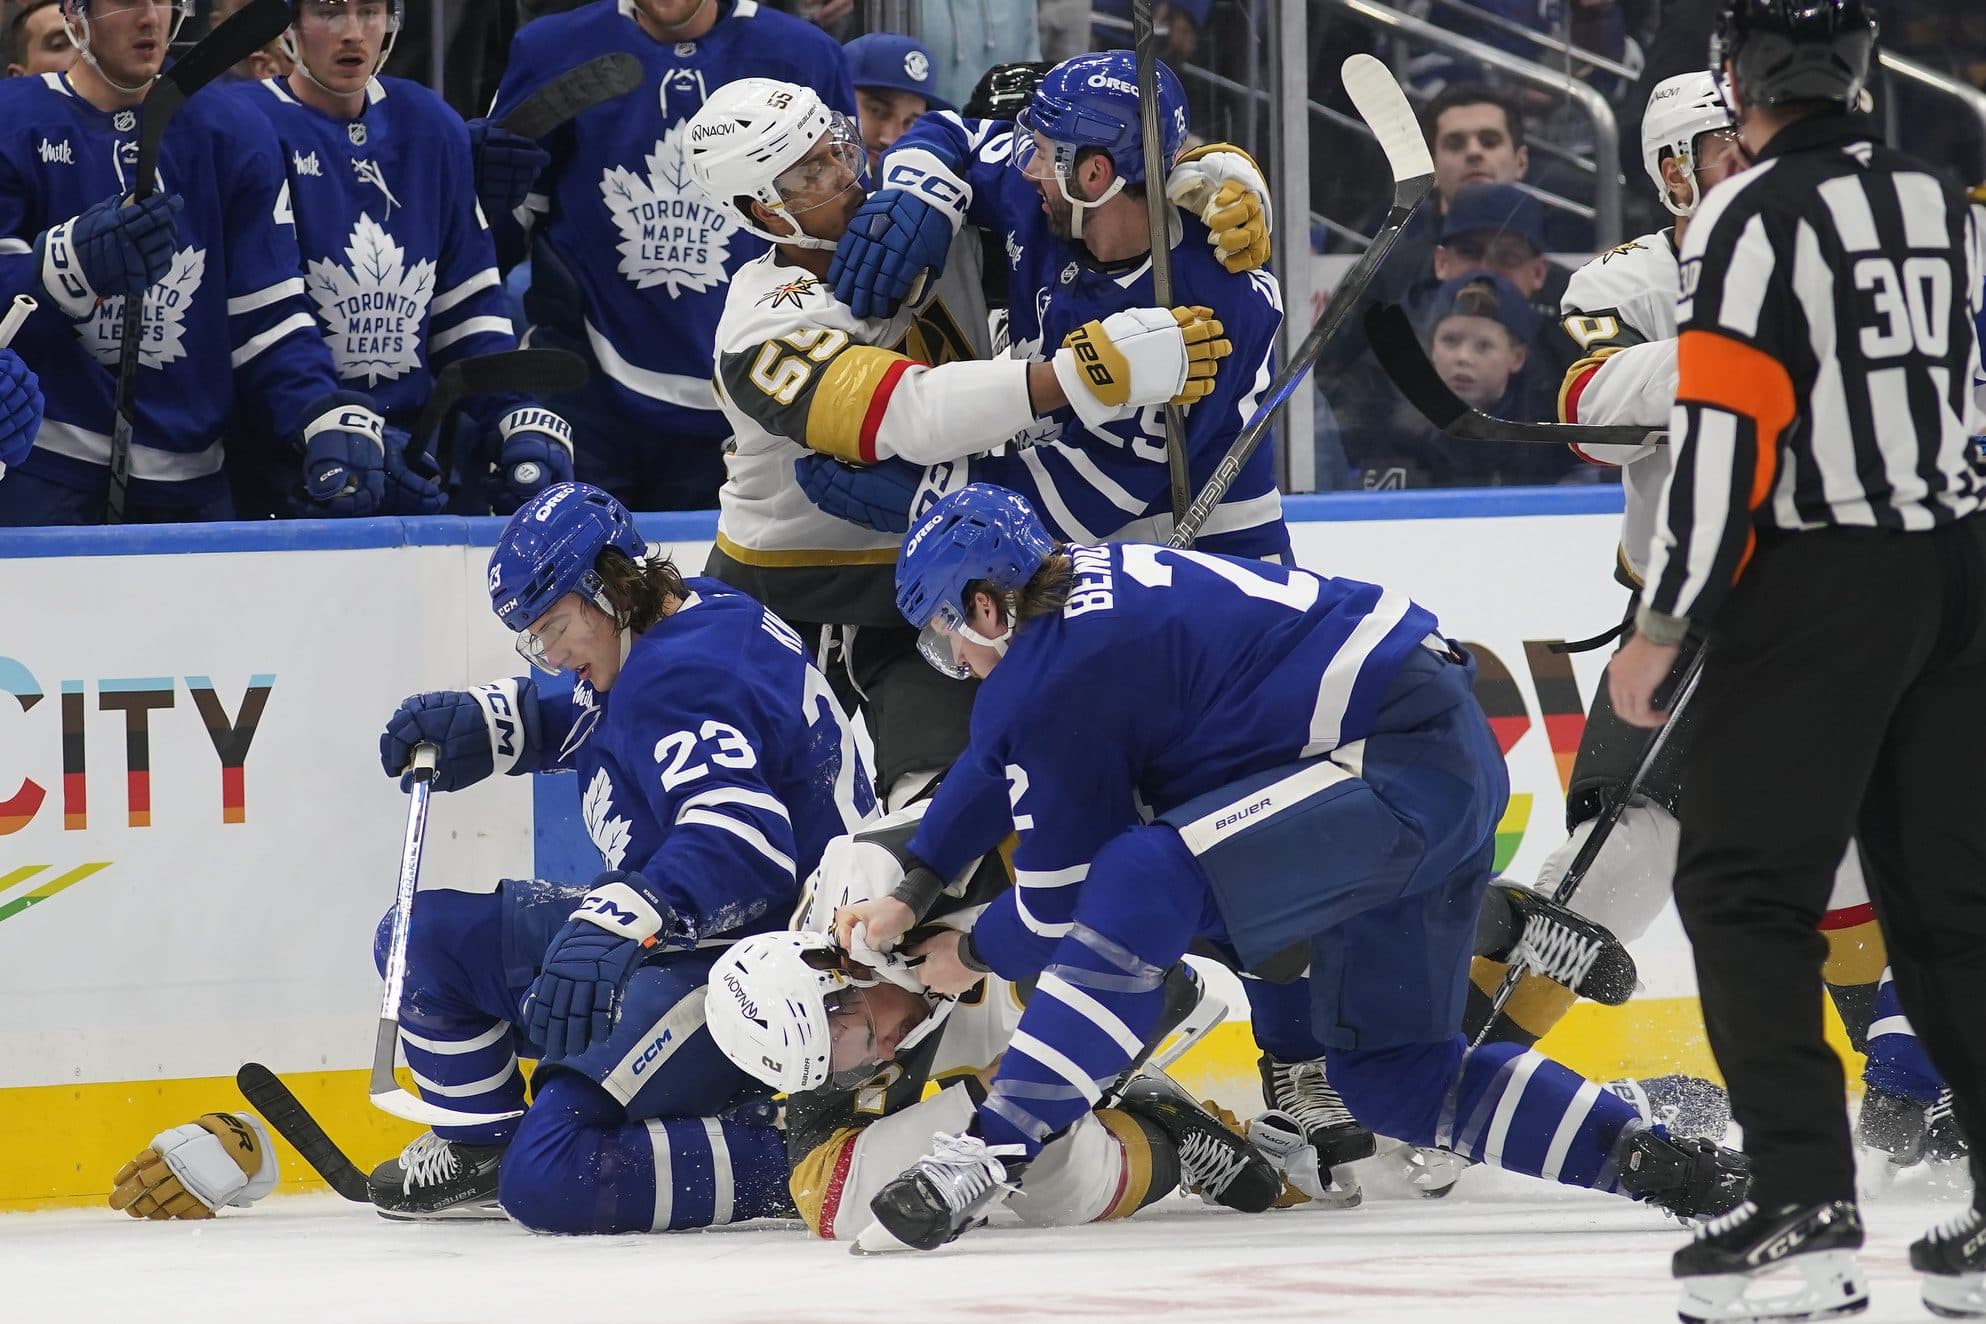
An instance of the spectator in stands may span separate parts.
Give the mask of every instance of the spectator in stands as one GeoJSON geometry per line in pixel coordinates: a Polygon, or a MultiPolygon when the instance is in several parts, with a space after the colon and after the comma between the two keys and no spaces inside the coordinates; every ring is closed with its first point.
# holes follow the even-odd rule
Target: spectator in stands
{"type": "Polygon", "coordinates": [[[1043,59],[1052,64],[1092,50],[1092,0],[1037,0],[1037,18],[1043,59]]]}
{"type": "Polygon", "coordinates": [[[915,38],[875,32],[849,41],[843,47],[856,97],[858,124],[872,172],[880,168],[881,155],[927,110],[953,110],[955,105],[935,95],[931,53],[915,38]]]}
{"type": "Polygon", "coordinates": [[[1035,0],[921,0],[918,32],[934,58],[935,95],[953,105],[963,104],[982,73],[991,65],[1042,59],[1035,0]]]}
{"type": "Polygon", "coordinates": [[[74,50],[63,24],[57,0],[37,0],[15,11],[6,28],[7,50],[7,77],[14,77],[66,71],[74,57],[74,50]]]}
{"type": "MultiPolygon", "coordinates": [[[[1174,68],[1195,60],[1200,53],[1201,35],[1208,25],[1214,0],[1160,0],[1153,7],[1153,27],[1162,33],[1160,57],[1174,68]]],[[[1127,23],[1131,20],[1131,0],[1094,0],[1095,13],[1113,16],[1127,23]]],[[[1120,29],[1100,33],[1099,47],[1106,49],[1116,47],[1129,48],[1132,44],[1131,37],[1120,29]]]]}

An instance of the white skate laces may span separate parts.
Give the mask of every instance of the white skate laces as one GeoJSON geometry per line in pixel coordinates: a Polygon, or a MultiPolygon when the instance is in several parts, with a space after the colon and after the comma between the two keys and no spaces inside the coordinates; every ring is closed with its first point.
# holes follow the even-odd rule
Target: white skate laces
{"type": "Polygon", "coordinates": [[[1177,1150],[1185,1185],[1198,1191],[1205,1199],[1218,1203],[1230,1184],[1249,1164],[1247,1153],[1221,1143],[1210,1134],[1196,1130],[1187,1134],[1179,1144],[1177,1150]]]}
{"type": "Polygon", "coordinates": [[[1344,1103],[1340,1094],[1329,1084],[1321,1060],[1309,1060],[1293,1063],[1276,1062],[1273,1067],[1273,1101],[1277,1110],[1294,1119],[1306,1134],[1335,1126],[1355,1124],[1354,1116],[1344,1103]]]}
{"type": "Polygon", "coordinates": [[[1510,963],[1526,965],[1539,975],[1570,988],[1578,988],[1606,947],[1601,939],[1583,937],[1542,914],[1533,914],[1526,921],[1523,933],[1511,955],[1510,963]]]}
{"type": "Polygon", "coordinates": [[[1757,1211],[1756,1203],[1746,1200],[1726,1212],[1699,1224],[1694,1231],[1694,1240],[1701,1241],[1709,1237],[1722,1234],[1755,1215],[1757,1211]]]}
{"type": "Polygon", "coordinates": [[[437,1186],[451,1178],[459,1171],[461,1164],[452,1144],[429,1130],[415,1139],[401,1152],[400,1163],[405,1172],[402,1185],[403,1194],[411,1195],[416,1187],[437,1186]]]}
{"type": "Polygon", "coordinates": [[[926,1177],[935,1191],[954,1216],[972,1210],[975,1204],[984,1201],[996,1190],[1015,1191],[1016,1187],[1006,1182],[1006,1171],[998,1151],[976,1136],[934,1133],[932,1153],[916,1161],[915,1169],[926,1177]]]}

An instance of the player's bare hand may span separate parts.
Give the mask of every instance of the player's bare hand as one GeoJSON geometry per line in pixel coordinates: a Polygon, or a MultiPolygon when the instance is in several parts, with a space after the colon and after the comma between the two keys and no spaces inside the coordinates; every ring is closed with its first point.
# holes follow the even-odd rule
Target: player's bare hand
{"type": "Polygon", "coordinates": [[[1658,728],[1668,720],[1668,712],[1653,705],[1654,694],[1673,669],[1679,650],[1678,646],[1653,643],[1644,636],[1636,633],[1611,660],[1607,672],[1610,699],[1617,715],[1630,724],[1642,728],[1658,728]]]}
{"type": "Polygon", "coordinates": [[[958,952],[962,936],[958,931],[946,930],[920,942],[912,950],[912,956],[923,958],[916,972],[923,985],[932,992],[947,996],[956,996],[971,988],[985,977],[983,972],[970,969],[960,960],[958,952]]]}
{"type": "Polygon", "coordinates": [[[893,897],[882,897],[837,908],[834,915],[834,937],[844,951],[853,950],[858,943],[879,951],[887,949],[894,944],[915,924],[916,918],[909,906],[893,897]],[[855,931],[859,925],[862,930],[860,936],[855,931]]]}

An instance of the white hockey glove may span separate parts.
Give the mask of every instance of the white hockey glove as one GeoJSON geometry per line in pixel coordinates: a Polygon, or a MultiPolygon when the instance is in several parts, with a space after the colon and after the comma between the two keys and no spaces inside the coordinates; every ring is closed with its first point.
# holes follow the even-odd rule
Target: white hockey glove
{"type": "Polygon", "coordinates": [[[1137,308],[1115,313],[1100,321],[1091,321],[1069,334],[1051,364],[1074,412],[1091,429],[1127,416],[1131,409],[1158,403],[1189,404],[1214,390],[1217,362],[1233,350],[1211,308],[1198,306],[1169,309],[1137,308]]]}
{"type": "Polygon", "coordinates": [[[1198,217],[1210,229],[1209,242],[1225,269],[1236,274],[1261,268],[1269,261],[1272,220],[1270,193],[1260,169],[1245,151],[1228,143],[1208,144],[1183,155],[1167,180],[1166,191],[1169,201],[1198,217]]]}
{"type": "Polygon", "coordinates": [[[224,1206],[247,1207],[268,1194],[277,1184],[279,1173],[272,1142],[261,1120],[248,1113],[207,1113],[194,1122],[159,1133],[147,1148],[117,1171],[109,1203],[137,1218],[158,1219],[210,1219],[224,1206]]]}

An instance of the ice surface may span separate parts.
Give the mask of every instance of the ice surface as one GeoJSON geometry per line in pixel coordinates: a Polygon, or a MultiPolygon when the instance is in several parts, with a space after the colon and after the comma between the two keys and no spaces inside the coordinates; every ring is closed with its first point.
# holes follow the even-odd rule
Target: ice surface
{"type": "MultiPolygon", "coordinates": [[[[698,1233],[592,1238],[540,1237],[503,1223],[393,1224],[331,1196],[280,1197],[207,1223],[139,1223],[107,1210],[0,1216],[0,1319],[17,1324],[182,1321],[216,1324],[688,1324],[706,1321],[849,1324],[962,1324],[985,1321],[1465,1321],[1469,1324],[1621,1324],[1675,1320],[1668,1256],[1685,1234],[1653,1211],[1619,1200],[1474,1168],[1446,1201],[1409,1196],[1386,1173],[1366,1174],[1367,1202],[1359,1209],[1242,1216],[1174,1197],[1123,1223],[1064,1229],[983,1228],[935,1254],[860,1258],[806,1235],[801,1225],[764,1223],[698,1233]]],[[[1905,1252],[1909,1241],[1963,1199],[1911,1172],[1867,1211],[1873,1232],[1862,1259],[1874,1293],[1867,1321],[1927,1320],[1905,1252]]]]}

